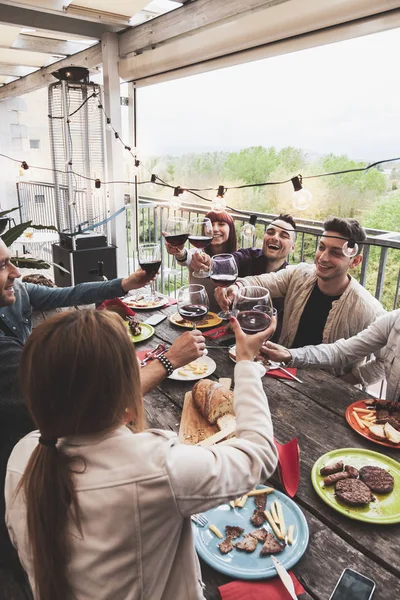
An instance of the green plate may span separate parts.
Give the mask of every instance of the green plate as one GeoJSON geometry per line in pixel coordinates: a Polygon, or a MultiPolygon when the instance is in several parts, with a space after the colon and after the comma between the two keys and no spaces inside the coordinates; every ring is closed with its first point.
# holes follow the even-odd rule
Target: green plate
{"type": "Polygon", "coordinates": [[[375,524],[391,524],[400,522],[400,463],[382,454],[369,450],[354,448],[344,448],[329,452],[320,457],[313,466],[311,474],[312,484],[317,493],[328,505],[349,518],[375,524]],[[363,507],[351,507],[340,502],[335,498],[334,486],[324,487],[323,482],[324,477],[319,472],[322,467],[330,463],[337,463],[340,459],[345,464],[352,465],[358,469],[367,465],[382,467],[390,472],[394,478],[394,490],[388,494],[377,494],[373,492],[376,500],[363,507]]]}
{"type": "Polygon", "coordinates": [[[149,324],[141,323],[141,334],[137,336],[133,336],[129,329],[128,324],[127,326],[130,339],[135,343],[138,343],[146,340],[153,336],[155,332],[154,328],[150,325],[149,324]]]}

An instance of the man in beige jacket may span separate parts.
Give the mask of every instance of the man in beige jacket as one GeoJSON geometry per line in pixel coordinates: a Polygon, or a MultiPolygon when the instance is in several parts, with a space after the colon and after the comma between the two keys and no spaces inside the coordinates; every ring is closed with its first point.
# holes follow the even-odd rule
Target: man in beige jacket
{"type": "Polygon", "coordinates": [[[379,316],[386,313],[381,304],[348,273],[362,262],[362,257],[360,253],[350,259],[343,254],[343,245],[346,241],[353,240],[360,246],[366,238],[365,232],[358,222],[352,219],[331,218],[324,223],[324,230],[316,252],[314,265],[303,263],[288,267],[282,271],[241,279],[227,289],[217,288],[216,297],[222,309],[226,310],[241,287],[252,285],[265,287],[269,290],[272,298],[284,297],[284,316],[279,343],[288,348],[294,348],[323,343],[331,343],[341,338],[348,338],[358,333],[367,327],[379,316]]]}

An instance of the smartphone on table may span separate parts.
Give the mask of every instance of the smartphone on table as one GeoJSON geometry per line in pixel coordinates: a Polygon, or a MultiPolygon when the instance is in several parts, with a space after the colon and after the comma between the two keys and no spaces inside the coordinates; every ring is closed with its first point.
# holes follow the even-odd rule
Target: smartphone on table
{"type": "Polygon", "coordinates": [[[154,326],[160,323],[166,319],[167,317],[167,315],[163,314],[155,314],[143,322],[146,324],[148,324],[154,326]]]}
{"type": "Polygon", "coordinates": [[[375,582],[371,579],[347,567],[342,573],[329,600],[371,600],[372,597],[375,590],[375,582]]]}

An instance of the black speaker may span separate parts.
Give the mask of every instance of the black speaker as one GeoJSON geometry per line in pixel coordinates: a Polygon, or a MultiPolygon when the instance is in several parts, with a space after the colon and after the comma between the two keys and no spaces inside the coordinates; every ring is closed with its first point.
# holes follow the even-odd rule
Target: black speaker
{"type": "Polygon", "coordinates": [[[110,246],[73,251],[64,248],[57,244],[52,244],[52,248],[53,262],[70,271],[70,273],[66,273],[54,266],[55,282],[58,287],[66,287],[85,282],[97,281],[97,276],[98,262],[102,260],[104,276],[108,279],[113,279],[117,277],[116,253],[116,247],[110,246]]]}

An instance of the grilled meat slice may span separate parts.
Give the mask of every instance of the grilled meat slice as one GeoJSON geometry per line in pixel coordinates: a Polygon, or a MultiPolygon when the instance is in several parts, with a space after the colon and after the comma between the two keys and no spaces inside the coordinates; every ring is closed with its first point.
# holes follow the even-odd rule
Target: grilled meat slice
{"type": "Polygon", "coordinates": [[[386,470],[380,467],[376,466],[365,466],[360,469],[359,474],[361,481],[365,483],[371,491],[381,494],[385,494],[389,493],[393,490],[394,484],[394,479],[392,475],[386,470]]]}
{"type": "Polygon", "coordinates": [[[260,494],[262,495],[258,495],[254,496],[254,500],[256,508],[261,511],[265,511],[267,504],[267,494],[260,494]]]}
{"type": "Polygon", "coordinates": [[[392,416],[390,416],[386,418],[377,418],[375,422],[375,423],[379,425],[388,423],[397,430],[400,431],[400,419],[395,418],[392,416]]]}
{"type": "Polygon", "coordinates": [[[340,471],[342,472],[338,472],[331,474],[324,478],[324,486],[328,486],[332,485],[341,480],[346,479],[351,477],[350,473],[346,471],[340,471]]]}
{"type": "Polygon", "coordinates": [[[260,552],[260,556],[274,554],[282,552],[286,546],[286,542],[280,542],[275,538],[273,534],[268,533],[266,539],[260,552]]]}
{"type": "Polygon", "coordinates": [[[320,469],[320,474],[325,476],[326,475],[330,475],[338,472],[343,470],[343,461],[339,461],[339,462],[325,466],[320,469]]]}
{"type": "Polygon", "coordinates": [[[359,475],[359,471],[354,467],[350,465],[345,465],[344,470],[348,473],[350,478],[352,478],[357,479],[359,475]]]}
{"type": "Polygon", "coordinates": [[[234,539],[241,536],[243,534],[244,530],[244,529],[237,526],[232,526],[226,525],[225,528],[226,536],[231,538],[234,539]]]}
{"type": "Polygon", "coordinates": [[[370,490],[363,482],[358,479],[354,479],[348,478],[349,479],[342,480],[336,483],[335,492],[336,497],[344,503],[351,506],[362,506],[367,504],[375,499],[370,490]]]}
{"type": "Polygon", "coordinates": [[[252,523],[255,527],[261,527],[264,523],[266,521],[266,517],[263,511],[261,511],[257,509],[255,509],[250,519],[252,523]]]}
{"type": "Polygon", "coordinates": [[[233,547],[233,542],[231,537],[228,536],[228,537],[219,544],[218,543],[218,547],[220,551],[222,554],[226,554],[232,550],[234,546],[233,547]]]}
{"type": "Polygon", "coordinates": [[[264,543],[267,537],[268,533],[268,531],[264,528],[263,528],[250,532],[250,535],[260,542],[264,543]]]}
{"type": "Polygon", "coordinates": [[[257,544],[257,540],[249,534],[245,534],[243,541],[237,542],[235,547],[239,550],[244,551],[248,553],[253,553],[256,548],[257,544]]]}

